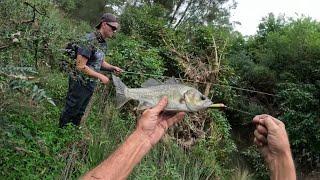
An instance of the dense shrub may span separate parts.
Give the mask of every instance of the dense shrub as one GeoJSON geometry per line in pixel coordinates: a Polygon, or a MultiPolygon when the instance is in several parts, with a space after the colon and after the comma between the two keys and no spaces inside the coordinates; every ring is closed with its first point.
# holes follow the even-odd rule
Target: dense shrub
{"type": "Polygon", "coordinates": [[[284,113],[280,118],[284,121],[287,130],[289,134],[290,141],[293,151],[294,156],[298,163],[298,165],[304,168],[308,171],[306,167],[310,167],[312,169],[319,168],[320,152],[319,154],[320,144],[320,124],[319,117],[320,113],[319,108],[319,97],[318,99],[320,89],[315,86],[311,84],[298,85],[291,83],[286,83],[282,84],[279,84],[279,93],[281,97],[281,106],[280,106],[284,113]]]}
{"type": "Polygon", "coordinates": [[[111,45],[111,49],[109,53],[108,53],[111,59],[110,62],[117,65],[122,68],[126,71],[123,76],[124,76],[124,81],[129,87],[132,86],[138,87],[147,79],[151,77],[156,78],[161,76],[165,70],[163,60],[159,54],[159,50],[149,45],[143,41],[138,41],[127,36],[119,34],[116,40],[111,45]],[[154,75],[153,77],[149,74],[154,75]]]}
{"type": "MultiPolygon", "coordinates": [[[[298,167],[305,171],[316,171],[319,167],[320,130],[319,119],[320,80],[319,61],[320,53],[319,23],[308,18],[295,20],[275,19],[273,15],[263,20],[257,35],[246,39],[236,32],[231,32],[229,24],[221,25],[223,18],[214,22],[213,17],[220,14],[210,14],[207,20],[188,14],[181,24],[175,29],[171,28],[176,19],[170,17],[173,4],[155,1],[134,3],[127,3],[123,1],[110,1],[111,6],[102,7],[103,0],[90,1],[58,0],[33,0],[26,2],[11,0],[0,1],[0,60],[0,99],[0,154],[1,178],[16,179],[75,179],[98,164],[110,154],[134,129],[140,113],[135,111],[130,103],[122,110],[114,109],[114,96],[112,88],[99,85],[94,95],[92,108],[84,126],[79,129],[71,127],[62,130],[57,128],[59,116],[63,106],[67,85],[66,75],[57,71],[59,62],[64,58],[62,51],[67,42],[82,37],[85,32],[92,31],[87,22],[94,22],[100,12],[106,9],[119,8],[116,12],[121,12],[121,29],[114,40],[110,40],[107,61],[124,69],[121,79],[130,87],[140,87],[141,83],[151,77],[162,80],[164,74],[179,77],[187,76],[184,68],[189,66],[189,71],[197,76],[205,76],[196,65],[200,64],[206,66],[216,60],[215,47],[221,62],[212,88],[209,94],[213,101],[225,103],[229,108],[223,112],[209,111],[203,114],[203,137],[199,138],[193,146],[184,149],[176,143],[177,139],[169,135],[151,151],[135,169],[129,179],[228,179],[236,168],[232,160],[243,157],[250,166],[257,178],[263,178],[267,176],[262,159],[255,148],[247,148],[252,142],[248,134],[252,134],[252,129],[242,124],[251,121],[253,115],[263,113],[276,115],[285,122],[290,137],[292,149],[298,167]],[[254,92],[248,92],[244,89],[250,89],[272,93],[277,93],[277,96],[268,96],[254,92]],[[240,140],[235,142],[241,147],[242,156],[239,155],[233,139],[239,135],[240,140]],[[98,11],[86,11],[87,7],[98,11]],[[207,25],[200,24],[203,19],[207,25]]],[[[197,2],[188,12],[204,13],[206,3],[200,2],[201,7],[196,10],[197,2]]],[[[195,135],[182,128],[182,132],[190,136],[195,135]]],[[[202,90],[205,86],[192,84],[202,90]]],[[[182,122],[182,127],[190,122],[182,122]]],[[[187,116],[187,121],[193,116],[187,116]]]]}

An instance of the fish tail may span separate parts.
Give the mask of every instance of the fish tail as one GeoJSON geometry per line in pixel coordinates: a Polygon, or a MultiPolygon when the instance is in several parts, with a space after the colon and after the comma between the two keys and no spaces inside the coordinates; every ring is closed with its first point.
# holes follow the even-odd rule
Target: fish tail
{"type": "Polygon", "coordinates": [[[127,97],[126,98],[125,92],[127,88],[127,87],[120,79],[120,78],[114,75],[112,75],[113,82],[115,86],[116,90],[116,108],[120,108],[121,107],[127,102],[131,99],[127,97]]]}

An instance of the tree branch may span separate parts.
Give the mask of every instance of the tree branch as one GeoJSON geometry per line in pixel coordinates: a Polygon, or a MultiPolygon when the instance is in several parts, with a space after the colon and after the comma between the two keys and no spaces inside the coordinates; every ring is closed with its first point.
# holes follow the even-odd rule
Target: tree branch
{"type": "Polygon", "coordinates": [[[1,74],[2,74],[8,77],[18,79],[27,80],[31,80],[36,78],[32,76],[15,75],[13,74],[7,74],[2,72],[1,74]]]}
{"type": "Polygon", "coordinates": [[[8,44],[10,45],[6,45],[0,46],[0,50],[7,48],[12,44],[8,44]]]}
{"type": "Polygon", "coordinates": [[[31,20],[23,20],[20,22],[21,24],[26,23],[31,23],[35,22],[36,18],[36,13],[37,13],[39,14],[47,17],[46,12],[41,12],[34,6],[36,5],[33,5],[27,2],[24,2],[24,4],[32,8],[33,10],[33,16],[31,20]]]}

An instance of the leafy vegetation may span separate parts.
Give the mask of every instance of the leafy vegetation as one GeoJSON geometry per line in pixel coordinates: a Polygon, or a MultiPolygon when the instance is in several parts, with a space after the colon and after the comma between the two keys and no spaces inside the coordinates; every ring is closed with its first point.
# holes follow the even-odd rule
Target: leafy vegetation
{"type": "Polygon", "coordinates": [[[256,35],[244,38],[239,32],[235,32],[229,22],[227,10],[222,5],[228,1],[195,1],[191,0],[167,1],[109,1],[103,9],[104,1],[98,0],[94,3],[70,0],[63,1],[33,0],[24,2],[11,0],[0,1],[0,66],[0,142],[0,157],[1,179],[76,179],[107,157],[133,130],[139,115],[130,103],[124,108],[120,110],[114,108],[114,90],[112,86],[99,85],[92,100],[89,115],[80,128],[70,127],[58,129],[58,121],[61,110],[64,105],[67,88],[67,75],[59,69],[60,62],[65,58],[62,51],[67,43],[82,36],[87,32],[93,31],[90,27],[96,23],[100,12],[108,11],[119,15],[121,22],[121,29],[115,38],[109,41],[108,61],[127,70],[121,78],[129,87],[139,87],[142,82],[151,77],[162,80],[164,76],[174,76],[206,93],[215,102],[222,102],[231,108],[224,111],[209,110],[204,112],[188,114],[185,120],[169,131],[164,138],[143,160],[134,170],[128,179],[243,179],[258,178],[267,179],[267,170],[256,148],[252,146],[252,128],[248,123],[254,114],[268,113],[285,122],[299,175],[303,177],[313,172],[319,172],[320,126],[320,112],[319,108],[320,90],[320,34],[320,23],[304,16],[296,20],[279,17],[270,14],[262,20],[256,35]],[[270,95],[253,92],[262,91],[270,95]]]}

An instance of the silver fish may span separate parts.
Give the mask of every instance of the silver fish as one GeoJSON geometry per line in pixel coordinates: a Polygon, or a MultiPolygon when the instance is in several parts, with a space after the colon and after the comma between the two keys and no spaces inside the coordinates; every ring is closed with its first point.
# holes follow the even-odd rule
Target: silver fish
{"type": "Polygon", "coordinates": [[[177,111],[194,112],[211,107],[212,103],[210,99],[209,99],[198,91],[197,89],[181,84],[173,78],[170,79],[162,83],[154,79],[150,79],[141,85],[142,88],[129,88],[121,81],[119,77],[112,75],[114,86],[115,84],[116,90],[117,108],[121,107],[128,101],[132,99],[137,100],[140,102],[137,110],[143,110],[155,106],[163,96],[168,96],[168,104],[165,110],[168,111],[177,111]]]}

